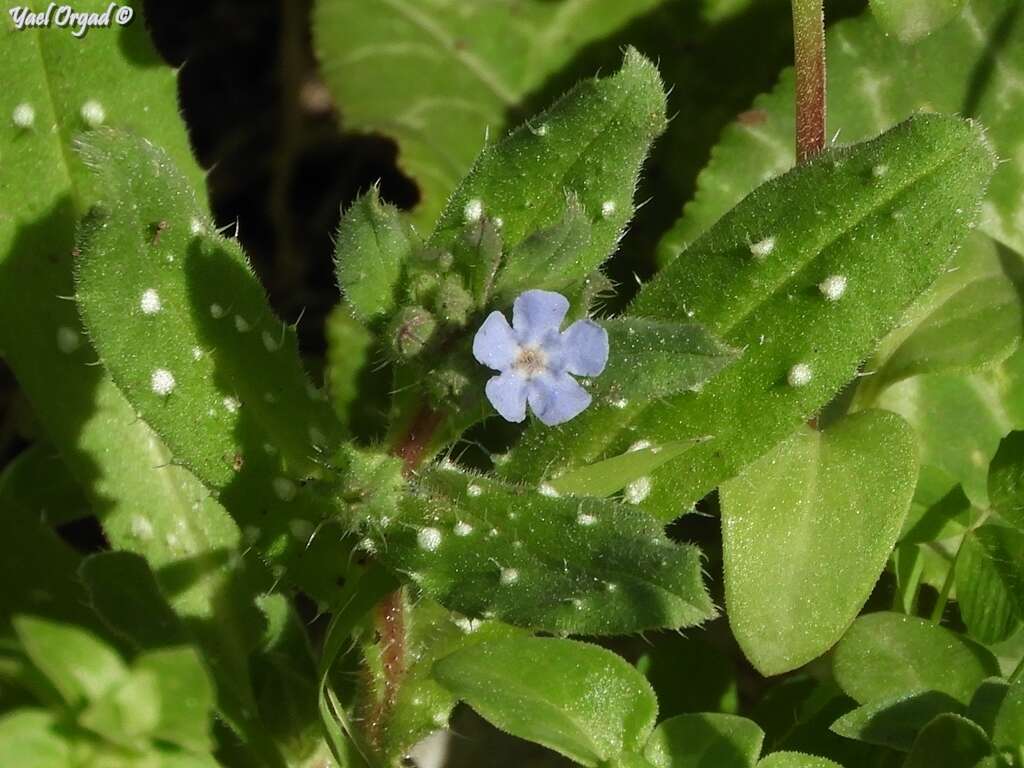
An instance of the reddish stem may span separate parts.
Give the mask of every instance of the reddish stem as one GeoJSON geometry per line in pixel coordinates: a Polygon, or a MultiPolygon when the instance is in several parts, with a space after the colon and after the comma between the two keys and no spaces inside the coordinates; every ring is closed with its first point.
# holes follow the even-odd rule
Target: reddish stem
{"type": "Polygon", "coordinates": [[[442,420],[442,414],[424,406],[414,418],[408,432],[403,440],[396,444],[392,451],[393,455],[402,459],[406,476],[413,473],[423,460],[437,429],[440,425],[442,420]]]}
{"type": "Polygon", "coordinates": [[[824,150],[826,139],[826,72],[823,0],[792,0],[796,81],[796,149],[798,162],[803,163],[824,150]]]}

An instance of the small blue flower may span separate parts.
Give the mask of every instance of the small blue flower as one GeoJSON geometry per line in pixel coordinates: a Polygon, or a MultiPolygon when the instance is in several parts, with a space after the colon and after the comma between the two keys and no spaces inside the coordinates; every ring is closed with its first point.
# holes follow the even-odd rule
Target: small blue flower
{"type": "Polygon", "coordinates": [[[488,381],[485,389],[488,399],[501,416],[512,423],[525,420],[527,402],[539,419],[547,426],[561,424],[575,417],[591,403],[591,397],[571,376],[596,376],[604,370],[608,359],[609,347],[607,332],[591,320],[578,320],[562,333],[560,327],[569,308],[569,301],[561,294],[540,290],[530,290],[520,295],[514,302],[511,328],[502,312],[491,312],[474,337],[473,354],[480,363],[501,373],[488,381]]]}

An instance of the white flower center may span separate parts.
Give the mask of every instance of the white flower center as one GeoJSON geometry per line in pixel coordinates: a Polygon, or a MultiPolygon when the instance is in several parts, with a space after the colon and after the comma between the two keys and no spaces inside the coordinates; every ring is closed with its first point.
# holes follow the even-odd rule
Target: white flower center
{"type": "Polygon", "coordinates": [[[527,379],[532,378],[545,372],[548,366],[548,356],[541,348],[535,345],[523,345],[520,348],[515,361],[512,367],[517,373],[527,379]]]}

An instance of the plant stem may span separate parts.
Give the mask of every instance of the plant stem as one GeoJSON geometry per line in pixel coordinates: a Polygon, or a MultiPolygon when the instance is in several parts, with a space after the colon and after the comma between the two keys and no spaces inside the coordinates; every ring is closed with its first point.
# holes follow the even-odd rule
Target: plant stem
{"type": "MultiPolygon", "coordinates": [[[[1022,657],[1009,677],[1008,682],[1012,684],[1024,678],[1024,657],[1022,657]]],[[[1022,768],[1024,768],[1024,763],[1022,763],[1022,768]]]]}
{"type": "Polygon", "coordinates": [[[821,152],[825,146],[826,124],[826,77],[823,0],[792,0],[796,83],[796,152],[798,162],[803,163],[821,152]]]}
{"type": "Polygon", "coordinates": [[[960,546],[952,560],[945,579],[942,585],[939,597],[933,609],[930,619],[933,624],[940,624],[955,580],[955,576],[956,568],[963,542],[961,539],[960,546]]]}

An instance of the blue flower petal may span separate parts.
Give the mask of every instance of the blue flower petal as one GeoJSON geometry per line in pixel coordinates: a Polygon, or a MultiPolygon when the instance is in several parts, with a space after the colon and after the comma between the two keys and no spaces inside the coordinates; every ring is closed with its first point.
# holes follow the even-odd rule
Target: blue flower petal
{"type": "Polygon", "coordinates": [[[473,348],[474,357],[481,363],[492,369],[502,371],[507,369],[514,361],[519,350],[519,344],[512,329],[502,313],[495,311],[490,314],[481,326],[474,337],[473,348]]]}
{"type": "Polygon", "coordinates": [[[559,293],[540,290],[531,290],[523,293],[515,301],[513,307],[513,327],[517,336],[522,343],[538,342],[547,335],[558,332],[569,308],[569,301],[559,293]]]}
{"type": "Polygon", "coordinates": [[[515,373],[507,372],[499,376],[491,377],[485,387],[486,395],[493,406],[504,419],[511,422],[521,422],[525,419],[527,398],[527,381],[515,373]]]}
{"type": "Polygon", "coordinates": [[[591,403],[592,397],[568,374],[562,373],[557,375],[543,374],[530,380],[528,388],[528,399],[531,408],[541,422],[548,426],[553,426],[569,421],[583,411],[591,403]]]}
{"type": "Polygon", "coordinates": [[[572,374],[584,376],[597,376],[603,371],[607,363],[609,351],[608,335],[605,329],[590,320],[580,320],[573,324],[561,335],[562,347],[562,360],[565,370],[572,374]]]}

